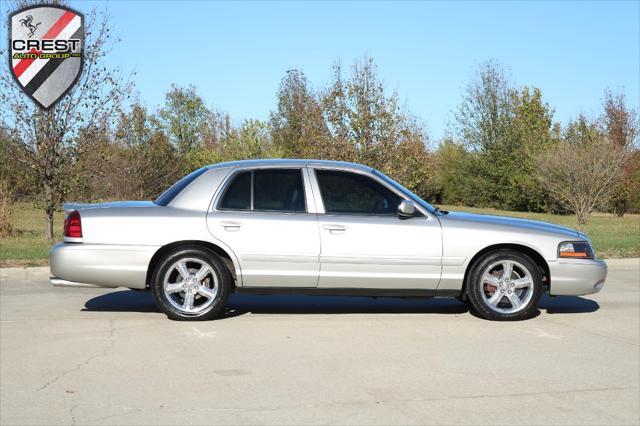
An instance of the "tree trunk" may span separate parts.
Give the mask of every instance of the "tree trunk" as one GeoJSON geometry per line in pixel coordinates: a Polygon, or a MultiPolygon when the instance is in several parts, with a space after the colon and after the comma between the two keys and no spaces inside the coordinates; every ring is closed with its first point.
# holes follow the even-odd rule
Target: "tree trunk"
{"type": "Polygon", "coordinates": [[[54,211],[47,208],[46,215],[46,221],[45,236],[47,241],[52,241],[53,239],[53,235],[54,215],[54,211]]]}
{"type": "Polygon", "coordinates": [[[42,118],[40,122],[41,128],[39,132],[42,138],[40,148],[43,152],[44,162],[42,182],[44,195],[44,206],[46,217],[45,237],[47,241],[53,241],[53,222],[57,199],[55,179],[56,155],[56,145],[57,143],[54,124],[55,120],[54,110],[52,108],[49,112],[41,111],[42,118]]]}
{"type": "Polygon", "coordinates": [[[53,241],[53,224],[55,209],[55,200],[52,186],[49,181],[45,180],[43,187],[44,197],[44,207],[46,219],[45,228],[45,237],[47,241],[53,241]]]}
{"type": "Polygon", "coordinates": [[[578,223],[578,229],[581,230],[587,224],[589,217],[589,212],[582,209],[576,209],[576,211],[575,211],[578,223]]]}

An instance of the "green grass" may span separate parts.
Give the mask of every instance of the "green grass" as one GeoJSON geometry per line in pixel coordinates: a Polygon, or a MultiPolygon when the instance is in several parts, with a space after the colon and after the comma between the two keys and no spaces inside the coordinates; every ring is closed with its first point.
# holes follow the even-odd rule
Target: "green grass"
{"type": "MultiPolygon", "coordinates": [[[[2,237],[0,244],[0,266],[27,266],[46,265],[48,257],[49,250],[52,244],[45,239],[45,215],[43,211],[35,208],[30,204],[21,202],[14,205],[14,226],[17,230],[17,235],[9,237],[2,237]]],[[[62,224],[64,217],[63,211],[55,214],[54,223],[54,239],[56,242],[62,240],[62,224]]]]}
{"type": "MultiPolygon", "coordinates": [[[[580,230],[589,236],[596,252],[597,256],[607,258],[640,257],[640,214],[627,214],[621,219],[610,214],[594,213],[590,219],[589,223],[580,230]]],[[[578,228],[578,224],[574,215],[558,215],[542,213],[515,212],[486,208],[477,208],[458,206],[439,206],[443,209],[447,210],[516,217],[544,221],[574,228],[578,228]]]]}
{"type": "MultiPolygon", "coordinates": [[[[0,266],[26,266],[43,265],[47,263],[48,252],[51,244],[44,239],[45,220],[43,212],[26,203],[17,203],[14,207],[14,214],[15,226],[19,232],[17,236],[1,238],[0,247],[0,266]]],[[[606,214],[595,214],[583,231],[587,233],[591,239],[598,256],[608,258],[633,257],[640,257],[640,215],[627,215],[623,218],[619,218],[606,214]]],[[[440,206],[445,209],[477,213],[503,215],[545,221],[571,227],[577,227],[577,222],[574,216],[565,216],[549,214],[514,212],[491,209],[454,206],[440,206]]],[[[56,214],[54,226],[55,241],[60,241],[62,237],[62,227],[63,213],[56,214]]]]}

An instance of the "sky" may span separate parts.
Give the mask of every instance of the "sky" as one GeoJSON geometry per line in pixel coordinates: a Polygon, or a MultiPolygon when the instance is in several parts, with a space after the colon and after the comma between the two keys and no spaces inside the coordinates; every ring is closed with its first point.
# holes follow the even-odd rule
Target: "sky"
{"type": "MultiPolygon", "coordinates": [[[[119,67],[124,73],[136,72],[134,80],[139,99],[152,109],[161,104],[171,84],[194,85],[209,106],[229,113],[236,124],[247,118],[267,119],[276,105],[276,92],[287,69],[300,68],[315,88],[321,89],[330,83],[332,65],[338,61],[346,68],[367,54],[378,64],[378,73],[389,91],[397,91],[402,106],[424,123],[433,142],[443,137],[464,89],[480,64],[490,59],[504,64],[514,84],[540,87],[546,101],[555,109],[555,119],[563,124],[580,113],[597,116],[605,88],[625,92],[630,106],[640,110],[640,1],[612,2],[505,2],[257,2],[113,1],[70,1],[70,6],[86,14],[94,7],[107,7],[114,30],[122,39],[107,58],[109,66],[119,67]]],[[[2,15],[6,16],[8,5],[4,2],[2,15]]]]}

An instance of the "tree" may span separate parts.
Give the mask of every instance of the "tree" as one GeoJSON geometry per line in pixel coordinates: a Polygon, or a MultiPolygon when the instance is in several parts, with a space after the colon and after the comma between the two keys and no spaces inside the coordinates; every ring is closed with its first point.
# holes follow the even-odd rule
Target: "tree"
{"type": "Polygon", "coordinates": [[[437,202],[442,203],[458,205],[475,205],[480,203],[475,192],[470,184],[474,179],[471,165],[475,160],[477,153],[467,151],[464,145],[455,141],[451,138],[445,138],[439,145],[437,150],[434,155],[435,161],[434,185],[437,193],[437,202]]]}
{"type": "Polygon", "coordinates": [[[301,158],[311,158],[318,157],[322,145],[328,141],[328,129],[323,116],[322,106],[316,96],[309,87],[306,77],[302,71],[295,69],[290,69],[286,74],[281,83],[277,96],[278,101],[277,110],[271,113],[271,135],[274,145],[280,149],[286,157],[301,158]]]}
{"type": "MultiPolygon", "coordinates": [[[[636,145],[639,128],[637,112],[627,106],[624,93],[615,94],[606,89],[603,101],[603,112],[601,119],[605,135],[609,143],[625,150],[637,151],[638,147],[636,145]]],[[[624,165],[624,171],[622,179],[615,186],[609,208],[617,215],[622,217],[627,210],[634,194],[638,189],[639,184],[635,165],[631,160],[624,165]]],[[[637,156],[629,155],[630,160],[637,156]]]]}
{"type": "Polygon", "coordinates": [[[475,77],[467,86],[463,95],[463,100],[455,114],[454,129],[460,138],[469,149],[484,152],[492,151],[496,146],[504,144],[508,134],[508,130],[513,114],[513,90],[512,85],[505,73],[502,66],[494,61],[488,61],[480,66],[475,77]]]}
{"type": "Polygon", "coordinates": [[[128,192],[136,198],[152,198],[159,195],[162,191],[175,182],[184,171],[175,149],[164,132],[159,120],[155,115],[148,113],[146,108],[139,103],[134,103],[131,107],[129,112],[120,114],[115,136],[115,142],[120,144],[117,156],[121,157],[118,162],[124,166],[120,173],[113,172],[126,178],[123,183],[128,182],[128,192]]]}
{"type": "Polygon", "coordinates": [[[407,123],[407,128],[401,134],[397,144],[391,147],[391,152],[387,154],[387,162],[382,166],[381,170],[400,183],[423,198],[428,199],[432,198],[435,193],[434,184],[434,171],[435,169],[432,158],[427,149],[425,142],[428,139],[425,131],[417,122],[407,123]]]}
{"type": "Polygon", "coordinates": [[[363,61],[358,61],[352,66],[351,73],[347,79],[343,78],[340,64],[334,65],[334,77],[332,83],[322,96],[322,103],[326,120],[330,134],[330,143],[321,148],[324,158],[359,162],[377,168],[424,197],[430,196],[433,191],[430,184],[431,168],[431,160],[427,151],[427,135],[418,120],[402,111],[398,104],[398,96],[396,91],[387,96],[383,82],[378,79],[376,66],[372,58],[365,57],[363,61]]]}
{"type": "MultiPolygon", "coordinates": [[[[41,110],[29,99],[14,82],[9,69],[4,66],[0,76],[0,117],[14,140],[19,142],[22,153],[16,157],[17,161],[23,161],[22,166],[31,170],[37,191],[38,205],[45,211],[46,217],[45,237],[50,241],[53,237],[53,221],[55,211],[71,189],[70,183],[73,171],[73,164],[79,155],[77,140],[81,129],[99,128],[110,123],[123,98],[129,95],[130,83],[122,78],[117,70],[104,65],[104,57],[111,51],[114,41],[106,12],[94,9],[86,16],[85,29],[86,33],[84,67],[77,83],[57,104],[48,111],[41,110]]],[[[32,4],[41,4],[41,1],[20,1],[13,5],[17,8],[32,4]]],[[[3,61],[8,61],[6,49],[0,52],[3,61]]]]}
{"type": "Polygon", "coordinates": [[[172,84],[170,91],[165,96],[165,106],[159,111],[159,115],[164,127],[165,132],[178,151],[183,154],[187,153],[192,149],[202,145],[206,135],[210,135],[211,127],[213,123],[211,111],[205,106],[204,101],[197,93],[194,86],[190,86],[182,88],[172,84]]]}
{"type": "Polygon", "coordinates": [[[594,209],[607,200],[613,192],[617,180],[621,176],[622,166],[628,158],[628,151],[616,145],[608,142],[597,121],[591,121],[581,115],[577,120],[570,123],[564,133],[563,140],[543,156],[540,163],[539,178],[551,197],[563,207],[576,214],[580,226],[585,225],[594,209]]]}
{"type": "Polygon", "coordinates": [[[489,61],[480,67],[475,77],[466,87],[462,102],[454,116],[453,132],[472,155],[467,156],[465,174],[471,174],[475,178],[465,183],[470,187],[464,191],[471,198],[468,203],[518,210],[542,210],[546,203],[546,195],[539,183],[531,178],[539,157],[554,141],[553,110],[543,101],[540,89],[524,87],[518,89],[511,83],[502,67],[493,61],[489,61]]]}
{"type": "Polygon", "coordinates": [[[629,196],[627,206],[630,213],[640,213],[640,149],[635,148],[631,150],[625,169],[625,173],[623,178],[628,186],[628,190],[629,196]]]}
{"type": "Polygon", "coordinates": [[[468,150],[474,154],[468,161],[469,172],[476,177],[467,183],[470,187],[470,191],[480,205],[489,205],[500,208],[508,207],[511,201],[510,172],[515,168],[511,156],[512,151],[510,135],[510,127],[514,114],[514,90],[502,67],[495,62],[490,61],[481,65],[474,78],[465,89],[462,101],[454,115],[453,132],[468,150]]]}
{"type": "Polygon", "coordinates": [[[502,155],[508,158],[510,163],[507,169],[508,173],[509,196],[508,203],[509,207],[516,210],[537,211],[545,210],[549,201],[547,194],[539,180],[534,178],[539,158],[552,147],[559,138],[559,127],[553,123],[553,111],[549,105],[543,101],[540,89],[536,88],[531,89],[525,86],[513,92],[513,116],[509,125],[507,149],[502,155]]]}
{"type": "Polygon", "coordinates": [[[359,162],[377,168],[426,198],[432,193],[429,180],[431,162],[427,150],[427,135],[418,120],[402,111],[399,106],[397,93],[386,94],[384,83],[377,78],[377,68],[372,58],[365,57],[363,61],[356,61],[347,80],[343,78],[340,64],[334,65],[334,75],[332,83],[322,96],[322,104],[330,135],[329,143],[321,147],[322,158],[359,162]]]}
{"type": "Polygon", "coordinates": [[[375,167],[379,167],[383,161],[382,155],[384,147],[396,143],[397,122],[401,120],[397,103],[397,94],[386,97],[383,83],[378,80],[376,66],[371,58],[364,58],[363,62],[358,61],[352,66],[350,78],[343,80],[341,64],[334,65],[334,79],[329,89],[323,97],[323,104],[326,116],[333,139],[339,145],[346,146],[348,150],[342,150],[342,159],[357,161],[375,167]]]}
{"type": "Polygon", "coordinates": [[[203,146],[194,149],[187,154],[186,162],[194,169],[209,164],[226,161],[231,161],[247,159],[270,158],[279,158],[283,156],[281,150],[271,142],[269,134],[269,127],[267,123],[258,120],[250,119],[242,122],[241,127],[230,129],[227,135],[221,139],[215,149],[211,147],[203,146]]]}
{"type": "Polygon", "coordinates": [[[274,147],[270,141],[267,123],[257,120],[252,119],[243,121],[239,129],[231,134],[231,136],[224,142],[220,148],[221,161],[229,161],[245,159],[274,158],[282,156],[277,147],[274,147]]]}
{"type": "Polygon", "coordinates": [[[625,93],[614,94],[609,90],[605,90],[603,102],[603,113],[601,119],[603,123],[606,136],[610,143],[620,147],[630,147],[636,143],[639,130],[638,115],[636,111],[627,107],[625,93]]]}

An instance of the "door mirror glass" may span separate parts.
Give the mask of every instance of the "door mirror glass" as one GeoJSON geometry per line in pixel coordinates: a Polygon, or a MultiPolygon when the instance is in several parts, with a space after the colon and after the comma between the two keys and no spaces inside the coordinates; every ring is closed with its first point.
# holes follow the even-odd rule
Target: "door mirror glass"
{"type": "Polygon", "coordinates": [[[409,200],[402,200],[399,205],[397,211],[399,216],[402,217],[411,217],[414,215],[415,211],[415,206],[413,202],[409,200]]]}

